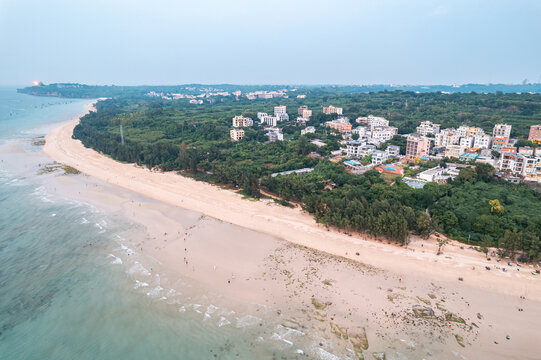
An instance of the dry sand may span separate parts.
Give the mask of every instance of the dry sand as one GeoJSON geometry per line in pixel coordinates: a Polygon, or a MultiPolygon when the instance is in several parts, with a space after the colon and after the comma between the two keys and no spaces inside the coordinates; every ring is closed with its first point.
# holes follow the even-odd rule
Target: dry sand
{"type": "Polygon", "coordinates": [[[267,305],[279,312],[285,324],[302,329],[311,329],[321,336],[323,348],[352,347],[359,342],[365,327],[370,345],[368,352],[404,348],[414,344],[414,353],[420,356],[439,358],[455,358],[454,352],[473,358],[511,358],[536,359],[536,345],[541,338],[536,331],[537,319],[541,318],[541,288],[539,279],[523,267],[520,272],[513,269],[505,273],[498,269],[486,271],[484,265],[504,266],[493,261],[488,262],[482,254],[452,242],[444,248],[444,255],[436,256],[436,241],[415,238],[407,249],[376,241],[328,230],[317,224],[309,214],[267,202],[246,200],[234,192],[174,174],[154,172],[128,164],[121,164],[86,147],[70,137],[77,120],[56,128],[47,135],[44,151],[55,160],[78,169],[83,173],[165,203],[138,202],[134,195],[123,195],[119,188],[96,184],[96,189],[78,191],[88,202],[117,211],[148,228],[148,238],[139,243],[142,252],[159,263],[159,271],[172,281],[178,276],[189,276],[213,291],[242,301],[267,305]],[[429,316],[419,307],[426,307],[434,310],[434,316],[429,316]],[[465,349],[455,340],[455,334],[463,338],[465,349]],[[175,206],[198,212],[188,214],[175,206]],[[454,322],[463,317],[465,324],[454,322]],[[457,317],[445,319],[451,313],[457,317]]]}

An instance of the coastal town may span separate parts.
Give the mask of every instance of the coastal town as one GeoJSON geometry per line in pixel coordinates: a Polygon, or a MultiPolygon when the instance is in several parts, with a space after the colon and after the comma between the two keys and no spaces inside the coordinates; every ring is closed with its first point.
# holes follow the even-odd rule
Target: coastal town
{"type": "MultiPolygon", "coordinates": [[[[320,139],[330,134],[339,137],[339,147],[326,155],[331,162],[343,164],[348,171],[355,174],[362,174],[368,170],[375,169],[382,174],[401,177],[403,182],[414,188],[419,188],[430,182],[443,183],[457,176],[461,168],[475,168],[476,164],[485,163],[494,167],[497,171],[495,176],[511,182],[541,183],[541,151],[531,146],[521,145],[518,138],[511,137],[512,126],[504,123],[494,125],[492,134],[487,134],[482,128],[463,125],[457,128],[441,128],[440,124],[429,121],[422,121],[413,133],[399,134],[398,128],[389,125],[389,121],[383,117],[370,115],[357,117],[353,122],[344,115],[343,108],[330,105],[323,107],[322,113],[336,117],[317,126],[309,125],[314,110],[302,105],[298,107],[295,121],[288,113],[285,105],[274,106],[274,113],[257,112],[257,120],[240,115],[233,117],[230,132],[230,140],[237,142],[245,137],[245,127],[258,127],[264,130],[269,142],[289,140],[283,135],[282,127],[294,125],[300,128],[300,136],[306,135],[317,148],[327,147],[328,141],[320,139]],[[393,145],[393,138],[405,146],[393,145]],[[427,168],[427,164],[439,163],[436,166],[427,168]],[[446,167],[439,164],[446,159],[446,167]]],[[[533,144],[541,143],[541,125],[532,125],[527,141],[533,144]]],[[[287,173],[305,173],[306,169],[290,169],[287,173]]],[[[321,157],[320,153],[314,151],[308,156],[321,157]]]]}

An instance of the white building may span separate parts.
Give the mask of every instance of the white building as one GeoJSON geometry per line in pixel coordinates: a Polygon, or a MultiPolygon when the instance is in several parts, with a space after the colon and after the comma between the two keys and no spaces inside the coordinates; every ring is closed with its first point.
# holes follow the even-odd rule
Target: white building
{"type": "Polygon", "coordinates": [[[359,126],[354,129],[351,130],[352,134],[357,134],[359,135],[359,139],[367,137],[367,128],[363,126],[359,126]]]}
{"type": "Polygon", "coordinates": [[[396,158],[400,156],[400,147],[396,145],[389,145],[386,150],[390,158],[391,157],[396,158]]]}
{"type": "Polygon", "coordinates": [[[462,137],[460,140],[459,145],[463,147],[468,149],[473,147],[474,143],[474,137],[462,137]]]}
{"type": "Polygon", "coordinates": [[[511,125],[503,124],[496,124],[493,129],[493,137],[506,138],[510,138],[511,131],[512,127],[511,125]]]}
{"type": "Polygon", "coordinates": [[[375,142],[377,143],[381,143],[389,140],[393,138],[393,136],[397,134],[397,128],[386,126],[380,126],[376,127],[372,127],[372,129],[368,134],[371,139],[375,142]]]}
{"type": "Polygon", "coordinates": [[[357,141],[349,141],[348,143],[347,141],[346,153],[348,157],[353,158],[361,158],[366,156],[370,154],[377,149],[374,145],[369,145],[365,143],[357,141]]]}
{"type": "Polygon", "coordinates": [[[459,144],[460,138],[461,137],[457,134],[455,129],[451,128],[441,130],[437,135],[436,133],[434,141],[436,147],[445,147],[449,145],[455,145],[459,144]]]}
{"type": "Polygon", "coordinates": [[[364,124],[368,127],[371,131],[373,127],[378,127],[389,126],[389,121],[382,117],[378,117],[371,115],[370,115],[366,117],[358,117],[356,120],[357,123],[364,124]]]}
{"type": "Polygon", "coordinates": [[[301,135],[306,135],[304,134],[312,133],[312,134],[316,132],[316,131],[315,127],[311,126],[310,126],[306,127],[307,128],[301,130],[301,135]]]}
{"type": "Polygon", "coordinates": [[[445,169],[438,166],[424,171],[416,175],[417,178],[427,182],[433,182],[438,180],[442,178],[446,170],[445,169]]]}
{"type": "Polygon", "coordinates": [[[263,122],[262,118],[266,116],[268,116],[268,114],[263,112],[259,112],[257,113],[257,117],[263,124],[263,122]]]}
{"type": "Polygon", "coordinates": [[[265,115],[267,116],[262,116],[261,121],[263,123],[268,126],[272,127],[276,127],[278,121],[276,117],[275,116],[265,115]]]}
{"type": "Polygon", "coordinates": [[[388,153],[385,151],[380,150],[376,150],[372,152],[372,165],[378,165],[383,163],[386,162],[389,157],[388,153]]]}
{"type": "Polygon", "coordinates": [[[277,119],[277,121],[288,121],[289,119],[289,115],[286,113],[280,113],[275,116],[277,119]]]}
{"type": "Polygon", "coordinates": [[[473,147],[479,148],[482,149],[488,149],[490,148],[492,143],[492,139],[491,136],[487,135],[480,135],[474,137],[474,143],[473,147]]]}
{"type": "Polygon", "coordinates": [[[416,132],[423,136],[426,136],[430,134],[434,135],[439,133],[440,131],[440,124],[435,124],[429,121],[424,121],[416,128],[416,132]]]}

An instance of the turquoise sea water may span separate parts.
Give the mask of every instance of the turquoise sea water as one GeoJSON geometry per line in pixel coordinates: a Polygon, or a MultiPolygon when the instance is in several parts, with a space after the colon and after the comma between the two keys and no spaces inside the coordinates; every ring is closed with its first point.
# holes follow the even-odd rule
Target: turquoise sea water
{"type": "MultiPolygon", "coordinates": [[[[44,184],[48,177],[36,176],[37,168],[27,173],[14,171],[0,162],[0,359],[274,359],[307,358],[298,354],[295,347],[282,347],[264,339],[256,317],[212,307],[212,298],[206,297],[208,303],[199,305],[185,303],[181,294],[160,287],[159,278],[151,278],[145,283],[136,277],[148,271],[128,256],[133,251],[122,244],[122,237],[133,225],[118,219],[111,218],[85,204],[67,201],[47,192],[44,184]]],[[[88,101],[33,97],[17,94],[13,88],[0,88],[0,146],[16,141],[30,152],[39,153],[39,147],[31,145],[31,139],[42,135],[59,121],[66,121],[81,113],[88,101]]],[[[6,158],[6,153],[0,153],[0,158],[6,158]]]]}

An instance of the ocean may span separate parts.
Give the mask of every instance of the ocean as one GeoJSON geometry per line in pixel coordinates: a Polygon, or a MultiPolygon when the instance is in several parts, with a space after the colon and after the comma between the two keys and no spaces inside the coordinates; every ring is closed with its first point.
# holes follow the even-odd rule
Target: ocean
{"type": "Polygon", "coordinates": [[[214,305],[212,294],[199,293],[187,295],[190,290],[183,291],[163,288],[158,274],[151,274],[137,259],[137,254],[130,246],[125,234],[136,234],[138,230],[135,225],[118,217],[113,217],[85,203],[64,199],[49,189],[55,175],[39,175],[44,156],[41,152],[42,136],[51,128],[82,113],[89,100],[78,100],[34,97],[15,93],[15,88],[0,88],[0,359],[131,359],[284,359],[307,358],[301,349],[277,335],[281,329],[265,329],[267,323],[253,314],[246,314],[214,305]]]}

